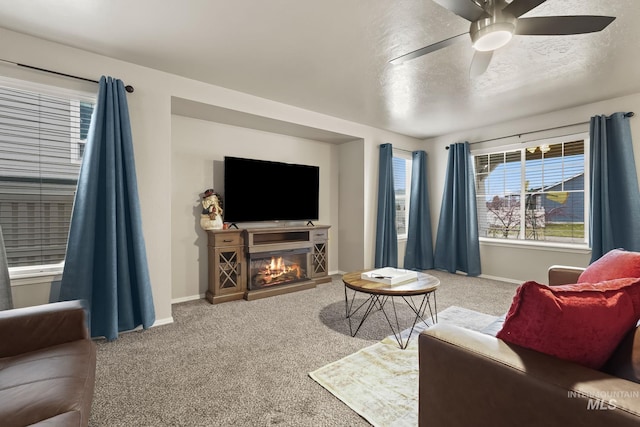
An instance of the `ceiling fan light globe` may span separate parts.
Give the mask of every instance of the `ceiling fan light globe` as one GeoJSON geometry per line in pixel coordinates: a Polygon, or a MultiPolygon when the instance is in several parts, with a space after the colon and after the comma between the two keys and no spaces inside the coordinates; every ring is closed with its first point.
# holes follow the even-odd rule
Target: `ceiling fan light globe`
{"type": "Polygon", "coordinates": [[[515,20],[507,16],[502,15],[473,22],[470,28],[470,34],[473,46],[478,51],[492,51],[504,46],[510,41],[515,31],[515,20]]]}
{"type": "Polygon", "coordinates": [[[486,34],[482,36],[475,41],[473,45],[474,49],[480,51],[492,51],[500,48],[507,44],[511,39],[513,34],[511,32],[504,30],[498,30],[486,34]]]}

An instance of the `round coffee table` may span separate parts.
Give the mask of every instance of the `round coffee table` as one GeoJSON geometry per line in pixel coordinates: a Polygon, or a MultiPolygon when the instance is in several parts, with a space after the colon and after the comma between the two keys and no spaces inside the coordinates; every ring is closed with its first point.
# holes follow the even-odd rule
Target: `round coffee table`
{"type": "Polygon", "coordinates": [[[351,336],[355,336],[366,319],[375,308],[382,311],[400,348],[405,349],[408,344],[417,323],[419,319],[426,323],[424,317],[427,307],[433,323],[437,322],[437,304],[435,292],[440,284],[439,279],[431,275],[419,272],[416,280],[393,285],[362,279],[360,274],[369,270],[346,273],[342,279],[345,286],[345,306],[346,316],[349,322],[351,336]],[[404,337],[401,329],[395,302],[396,297],[401,298],[414,313],[415,317],[406,337],[404,337]],[[352,325],[352,316],[362,309],[364,309],[362,318],[354,332],[352,325]],[[368,294],[368,299],[354,307],[355,298],[358,293],[368,294]],[[387,313],[385,306],[390,300],[393,313],[387,313]],[[349,301],[347,289],[354,291],[349,301]],[[420,296],[418,305],[412,299],[420,296]],[[433,308],[430,306],[433,298],[433,308]]]}

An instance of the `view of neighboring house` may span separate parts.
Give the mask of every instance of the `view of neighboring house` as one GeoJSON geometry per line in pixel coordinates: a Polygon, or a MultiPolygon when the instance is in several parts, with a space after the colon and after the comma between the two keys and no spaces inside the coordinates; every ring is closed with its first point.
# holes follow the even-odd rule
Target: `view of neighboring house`
{"type": "MultiPolygon", "coordinates": [[[[527,191],[526,201],[524,207],[525,225],[528,237],[537,240],[541,238],[547,225],[562,223],[570,224],[575,223],[584,223],[584,172],[573,177],[546,187],[533,188],[527,191]]],[[[487,237],[508,237],[516,234],[520,231],[521,217],[520,194],[501,197],[496,196],[490,201],[486,202],[487,211],[485,217],[487,237]]]]}
{"type": "Polygon", "coordinates": [[[0,150],[11,155],[0,160],[0,218],[9,266],[33,265],[35,260],[42,264],[50,264],[62,261],[64,257],[76,185],[93,107],[91,103],[52,96],[45,96],[26,91],[0,86],[0,150]]]}
{"type": "Polygon", "coordinates": [[[584,172],[545,188],[537,189],[533,189],[532,192],[542,191],[539,203],[544,210],[546,222],[559,223],[576,222],[580,222],[584,223],[584,212],[585,208],[584,201],[584,172]]]}
{"type": "Polygon", "coordinates": [[[585,209],[584,196],[584,150],[582,141],[570,141],[565,143],[546,145],[544,151],[540,151],[534,146],[488,155],[476,155],[476,167],[479,171],[476,175],[477,187],[479,228],[483,237],[528,240],[549,240],[570,243],[579,243],[584,240],[585,209]]]}

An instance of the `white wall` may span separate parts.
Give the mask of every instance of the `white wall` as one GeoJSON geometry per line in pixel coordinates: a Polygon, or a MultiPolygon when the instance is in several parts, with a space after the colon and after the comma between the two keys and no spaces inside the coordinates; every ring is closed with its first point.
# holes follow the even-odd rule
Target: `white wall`
{"type": "MultiPolygon", "coordinates": [[[[465,141],[473,142],[497,139],[484,143],[470,145],[472,149],[494,147],[588,131],[588,121],[593,115],[610,114],[620,111],[636,111],[636,117],[630,119],[635,154],[636,168],[640,171],[640,93],[613,99],[519,120],[507,122],[493,126],[456,133],[426,140],[425,145],[429,155],[430,191],[434,239],[436,235],[445,177],[448,152],[444,149],[448,144],[465,141]],[[501,138],[511,135],[537,131],[546,129],[554,130],[537,132],[519,137],[501,138]]],[[[507,279],[517,282],[533,280],[546,283],[546,267],[555,264],[587,266],[591,255],[589,250],[545,249],[522,246],[481,244],[482,275],[507,279]]]]}
{"type": "Polygon", "coordinates": [[[365,178],[364,163],[359,160],[363,158],[364,150],[364,141],[354,141],[339,146],[339,155],[341,159],[339,171],[340,177],[339,214],[341,220],[338,228],[340,253],[345,255],[341,257],[340,268],[343,272],[359,270],[366,266],[365,249],[362,244],[365,234],[365,223],[363,219],[365,215],[365,195],[363,190],[365,178]]]}
{"type": "MultiPolygon", "coordinates": [[[[358,246],[364,257],[357,253],[353,263],[349,251],[340,255],[346,265],[362,268],[373,265],[378,144],[391,143],[395,147],[412,150],[421,146],[419,140],[230,90],[177,76],[6,30],[0,28],[0,58],[10,61],[93,79],[106,75],[118,78],[135,87],[135,93],[128,95],[138,182],[143,218],[143,227],[156,312],[157,323],[170,322],[174,280],[186,280],[184,266],[180,278],[172,272],[174,264],[185,265],[186,261],[172,242],[174,224],[183,221],[194,231],[193,240],[177,241],[178,247],[191,244],[199,240],[192,210],[193,198],[188,196],[189,207],[174,207],[173,195],[174,183],[172,179],[174,146],[182,143],[172,135],[171,98],[176,97],[353,136],[363,141],[363,155],[360,159],[348,158],[352,164],[344,166],[338,153],[327,152],[331,170],[338,173],[346,167],[363,168],[362,186],[351,187],[341,196],[354,201],[361,199],[364,206],[355,207],[364,213],[363,217],[341,219],[331,236],[335,244],[341,237],[335,230],[362,228],[362,240],[358,246]],[[185,217],[172,218],[172,214],[185,217]]],[[[0,63],[0,75],[72,87],[96,88],[90,84],[30,71],[0,63]]],[[[195,173],[187,191],[202,191],[203,177],[208,172],[203,169],[195,173]]],[[[202,291],[199,274],[188,279],[198,281],[197,285],[189,284],[190,291],[183,289],[176,293],[182,295],[196,290],[202,291]]],[[[332,201],[326,216],[332,219],[340,208],[332,201]]],[[[338,266],[332,259],[332,268],[338,270],[343,261],[338,258],[338,266]]],[[[335,187],[336,176],[332,176],[331,188],[335,187]]],[[[176,233],[188,239],[184,230],[176,233]]]]}

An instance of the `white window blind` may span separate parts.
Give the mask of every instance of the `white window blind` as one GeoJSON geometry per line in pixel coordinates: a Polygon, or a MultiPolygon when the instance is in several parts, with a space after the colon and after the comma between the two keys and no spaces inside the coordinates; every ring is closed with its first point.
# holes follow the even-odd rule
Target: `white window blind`
{"type": "Polygon", "coordinates": [[[57,96],[3,84],[0,87],[0,223],[3,233],[9,267],[35,266],[59,263],[64,260],[70,219],[79,170],[95,100],[83,94],[66,94],[57,96]]]}
{"type": "Polygon", "coordinates": [[[586,244],[586,231],[588,227],[587,204],[585,184],[588,180],[586,165],[586,136],[580,139],[570,136],[563,140],[552,143],[531,142],[526,147],[505,151],[474,155],[479,228],[481,237],[518,240],[534,240],[540,242],[586,244]]]}

